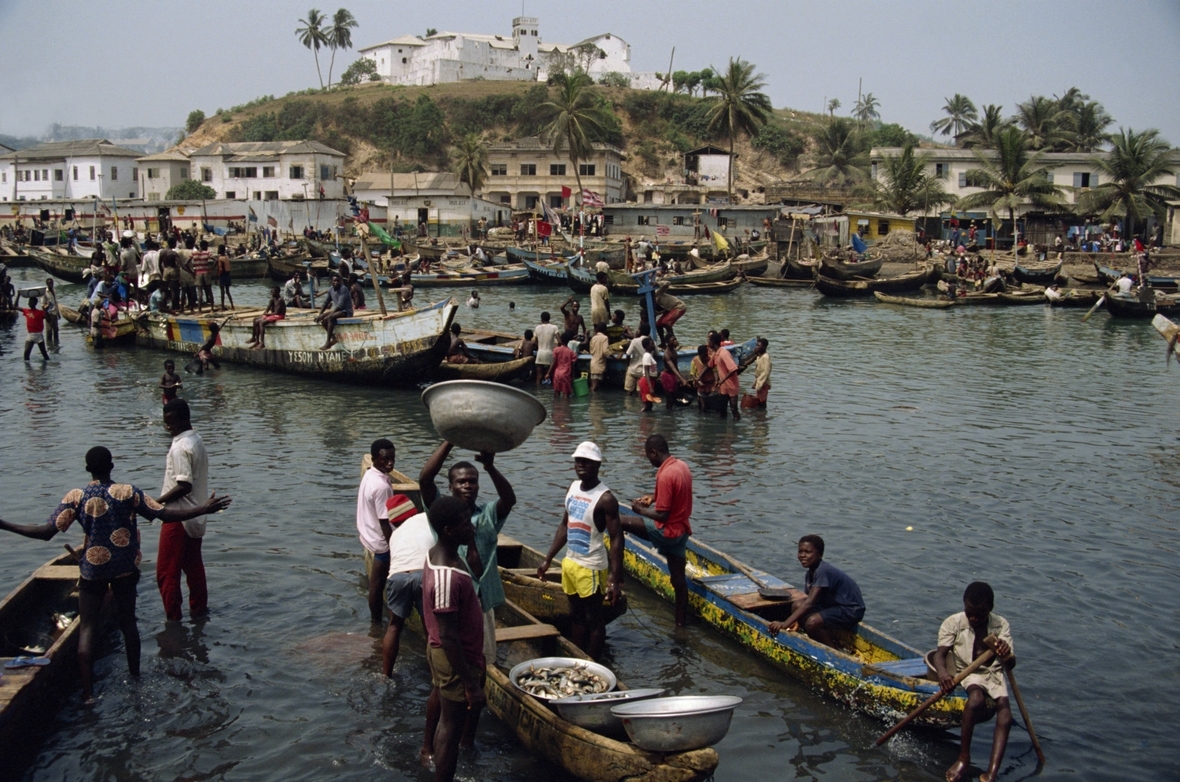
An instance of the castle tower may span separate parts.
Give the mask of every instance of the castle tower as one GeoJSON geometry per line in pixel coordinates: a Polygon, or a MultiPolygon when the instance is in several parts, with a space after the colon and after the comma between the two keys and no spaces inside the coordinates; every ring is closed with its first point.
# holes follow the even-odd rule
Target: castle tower
{"type": "Polygon", "coordinates": [[[513,20],[513,39],[522,61],[533,63],[537,60],[538,53],[539,35],[537,18],[520,16],[513,20]]]}

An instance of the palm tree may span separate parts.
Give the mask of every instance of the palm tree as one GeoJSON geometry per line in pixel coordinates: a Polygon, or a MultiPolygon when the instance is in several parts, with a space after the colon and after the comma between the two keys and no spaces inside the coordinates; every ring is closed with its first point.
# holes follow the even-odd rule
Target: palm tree
{"type": "Polygon", "coordinates": [[[731,201],[733,192],[733,170],[735,137],[742,133],[751,138],[769,118],[773,110],[770,100],[761,90],[765,85],[765,75],[755,73],[755,65],[740,59],[730,58],[727,70],[719,79],[715,87],[716,96],[707,116],[709,132],[723,132],[729,140],[728,190],[731,201]]]}
{"type": "Polygon", "coordinates": [[[591,156],[593,138],[604,131],[606,116],[592,91],[593,81],[586,73],[579,71],[570,74],[560,73],[551,78],[551,85],[557,88],[556,95],[540,107],[551,116],[543,133],[553,144],[554,153],[559,153],[564,144],[576,178],[578,204],[582,202],[582,185],[580,177],[579,161],[591,156]]]}
{"type": "Polygon", "coordinates": [[[1058,149],[1064,149],[1072,139],[1072,114],[1058,107],[1058,102],[1042,96],[1032,96],[1029,100],[1018,105],[1015,121],[1025,131],[1029,148],[1036,150],[1054,151],[1058,149]]]}
{"type": "Polygon", "coordinates": [[[968,148],[978,147],[983,148],[994,148],[996,144],[996,134],[1002,129],[1010,124],[1003,116],[1003,111],[1001,106],[994,104],[989,104],[984,107],[982,119],[978,122],[973,124],[963,139],[963,147],[968,148]]]}
{"type": "Polygon", "coordinates": [[[1096,214],[1105,221],[1124,216],[1127,221],[1127,236],[1134,235],[1134,224],[1152,214],[1162,219],[1166,213],[1166,200],[1180,199],[1180,188],[1167,184],[1156,184],[1162,177],[1173,177],[1177,169],[1174,151],[1166,141],[1160,138],[1157,130],[1151,129],[1138,133],[1130,129],[1121,129],[1112,139],[1112,148],[1108,156],[1091,158],[1091,165],[1098,169],[1101,181],[1097,186],[1081,194],[1078,199],[1078,212],[1085,214],[1096,214]]]}
{"type": "Polygon", "coordinates": [[[1111,141],[1110,134],[1105,131],[1114,121],[1100,104],[1096,102],[1088,102],[1078,107],[1073,116],[1073,135],[1069,151],[1082,152],[1093,152],[1111,141]]]}
{"type": "Polygon", "coordinates": [[[312,7],[307,14],[307,18],[299,20],[304,26],[294,31],[298,39],[306,48],[313,50],[317,70],[322,90],[324,86],[322,76],[318,62],[318,52],[321,47],[328,44],[328,36],[324,29],[326,18],[318,9],[312,7]]]}
{"type": "Polygon", "coordinates": [[[822,184],[847,185],[854,184],[866,178],[868,163],[864,141],[850,118],[833,118],[814,134],[815,150],[812,160],[815,168],[807,174],[815,181],[822,184]]]}
{"type": "Polygon", "coordinates": [[[489,153],[487,145],[477,133],[469,133],[460,139],[451,152],[452,172],[456,174],[461,182],[468,184],[473,195],[481,191],[487,176],[488,159],[489,153]]]}
{"type": "Polygon", "coordinates": [[[969,129],[978,118],[977,109],[971,100],[965,96],[956,93],[953,98],[947,98],[943,110],[948,116],[931,123],[931,130],[942,135],[950,135],[956,139],[964,132],[969,129]]]}
{"type": "Polygon", "coordinates": [[[932,206],[936,207],[954,202],[954,198],[946,193],[941,179],[926,172],[932,156],[926,153],[915,154],[915,146],[911,142],[903,147],[901,154],[883,158],[877,180],[871,184],[870,193],[875,207],[904,216],[910,212],[920,210],[924,213],[932,206]]]}
{"type": "Polygon", "coordinates": [[[830,115],[830,117],[834,117],[834,111],[840,107],[841,103],[838,98],[833,98],[828,101],[827,107],[830,115]]]}
{"type": "Polygon", "coordinates": [[[862,126],[880,118],[879,109],[880,103],[871,92],[859,97],[854,109],[854,115],[862,126]]]}
{"type": "Polygon", "coordinates": [[[331,26],[325,32],[327,45],[332,49],[329,71],[328,86],[331,87],[335,54],[338,49],[352,49],[351,30],[359,26],[353,14],[345,8],[339,8],[334,14],[331,26]]]}
{"type": "Polygon", "coordinates": [[[995,150],[988,156],[978,149],[974,153],[980,166],[966,172],[968,181],[984,189],[961,198],[958,206],[964,210],[986,206],[997,218],[1006,211],[1012,226],[1014,241],[1016,232],[1015,213],[1020,206],[1027,204],[1043,209],[1059,209],[1063,203],[1063,190],[1052,183],[1049,167],[1043,163],[1039,152],[1029,156],[1026,136],[1019,128],[1007,127],[997,132],[995,150]]]}

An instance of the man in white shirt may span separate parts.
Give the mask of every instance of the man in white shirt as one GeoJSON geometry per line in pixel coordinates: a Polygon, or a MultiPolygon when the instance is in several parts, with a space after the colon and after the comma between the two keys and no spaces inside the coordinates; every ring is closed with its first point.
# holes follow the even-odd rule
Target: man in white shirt
{"type": "Polygon", "coordinates": [[[1118,293],[1123,294],[1129,294],[1133,286],[1134,282],[1131,277],[1124,273],[1116,282],[1118,293]]]}
{"type": "Polygon", "coordinates": [[[359,538],[364,550],[364,560],[369,583],[368,602],[372,624],[381,624],[383,617],[383,594],[389,567],[390,553],[389,541],[391,529],[385,514],[387,501],[393,494],[389,473],[393,470],[395,463],[395,447],[390,440],[382,438],[373,442],[370,449],[372,465],[362,476],[357,496],[356,521],[359,538]]]}
{"type": "Polygon", "coordinates": [[[626,393],[635,393],[638,382],[643,373],[642,363],[645,352],[643,345],[644,339],[650,337],[650,324],[645,322],[640,324],[638,335],[630,343],[624,356],[629,359],[629,365],[625,376],[624,385],[626,393]]]}
{"type": "MultiPolygon", "coordinates": [[[[202,542],[206,529],[206,517],[199,516],[179,524],[166,524],[161,526],[156,567],[156,576],[167,619],[171,621],[182,621],[182,606],[181,573],[185,576],[189,592],[190,618],[202,617],[208,614],[208,593],[201,551],[202,542]]],[[[163,406],[164,425],[173,438],[167,457],[164,481],[157,501],[169,509],[187,509],[199,507],[208,500],[208,459],[203,441],[191,427],[189,406],[184,399],[175,398],[163,406]]]]}
{"type": "Polygon", "coordinates": [[[548,374],[549,369],[553,362],[553,350],[557,343],[559,335],[559,328],[550,322],[550,312],[541,312],[541,323],[535,327],[534,332],[537,345],[537,350],[535,358],[535,377],[536,385],[540,386],[542,377],[548,374]]]}
{"type": "Polygon", "coordinates": [[[383,670],[386,677],[390,677],[399,651],[401,634],[405,621],[415,609],[422,613],[422,568],[431,548],[437,543],[437,536],[425,513],[421,513],[406,495],[396,494],[386,501],[385,517],[393,531],[390,537],[390,560],[385,597],[391,616],[382,644],[383,670]]]}

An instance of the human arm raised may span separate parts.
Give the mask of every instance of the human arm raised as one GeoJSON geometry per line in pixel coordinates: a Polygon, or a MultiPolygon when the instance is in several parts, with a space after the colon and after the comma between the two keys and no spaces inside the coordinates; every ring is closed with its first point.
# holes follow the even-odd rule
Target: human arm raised
{"type": "Polygon", "coordinates": [[[474,457],[477,462],[483,464],[497,491],[498,496],[497,511],[497,517],[502,524],[505,519],[517,502],[517,498],[511,485],[503,474],[494,465],[494,453],[488,452],[481,452],[474,457]]]}
{"type": "Polygon", "coordinates": [[[454,447],[452,443],[444,440],[429,458],[419,474],[419,487],[424,504],[428,509],[439,495],[438,490],[434,482],[446,458],[454,447]]]}

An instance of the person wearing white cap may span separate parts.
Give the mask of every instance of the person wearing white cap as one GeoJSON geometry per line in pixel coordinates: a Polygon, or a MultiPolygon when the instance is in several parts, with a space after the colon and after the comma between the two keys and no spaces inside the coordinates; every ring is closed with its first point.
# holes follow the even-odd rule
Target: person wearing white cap
{"type": "Polygon", "coordinates": [[[617,499],[599,478],[602,455],[598,445],[586,440],[580,444],[573,455],[575,472],[578,477],[570,486],[565,499],[565,512],[546,557],[536,573],[542,581],[553,559],[563,546],[568,549],[561,565],[563,590],[569,599],[571,611],[571,640],[595,659],[600,658],[605,642],[605,617],[603,611],[603,595],[614,606],[622,595],[623,573],[623,534],[617,499]],[[609,535],[609,556],[604,534],[609,535]]]}

